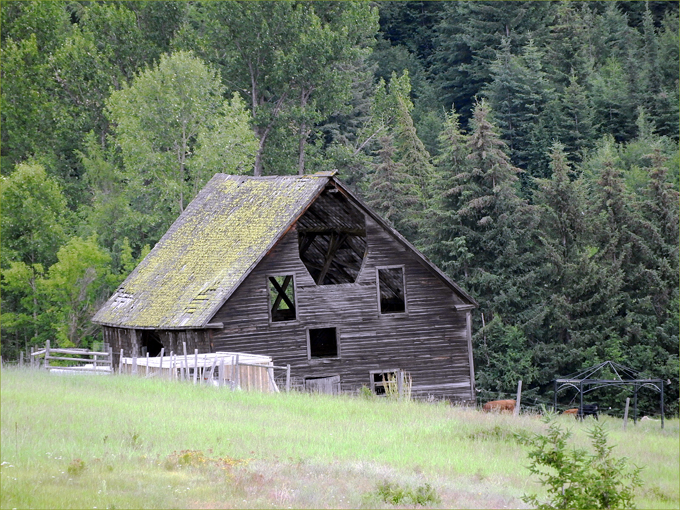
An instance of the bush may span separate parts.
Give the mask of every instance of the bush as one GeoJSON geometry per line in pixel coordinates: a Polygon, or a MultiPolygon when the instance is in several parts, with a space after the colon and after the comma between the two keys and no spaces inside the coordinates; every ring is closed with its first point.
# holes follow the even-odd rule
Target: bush
{"type": "Polygon", "coordinates": [[[567,441],[572,433],[564,430],[554,422],[549,425],[548,434],[537,434],[529,438],[517,438],[532,448],[528,455],[531,460],[529,467],[531,473],[539,476],[541,484],[546,486],[550,499],[548,503],[540,503],[534,495],[523,495],[523,501],[539,509],[570,509],[574,508],[603,509],[621,509],[634,508],[634,489],[642,485],[639,475],[641,468],[635,467],[628,471],[626,458],[617,459],[610,456],[614,446],[607,446],[607,434],[601,424],[596,424],[588,433],[594,449],[593,455],[584,449],[568,448],[567,441]]]}
{"type": "Polygon", "coordinates": [[[428,482],[414,489],[410,489],[402,487],[398,484],[384,481],[376,487],[376,494],[380,500],[386,503],[394,505],[404,505],[425,506],[431,504],[436,504],[440,502],[440,498],[433,487],[428,482]]]}

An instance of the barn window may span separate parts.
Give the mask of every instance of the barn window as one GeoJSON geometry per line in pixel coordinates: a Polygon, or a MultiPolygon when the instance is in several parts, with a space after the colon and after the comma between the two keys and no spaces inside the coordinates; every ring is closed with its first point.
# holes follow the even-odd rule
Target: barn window
{"type": "Polygon", "coordinates": [[[354,283],[360,271],[367,252],[365,217],[345,196],[331,185],[317,199],[297,222],[297,227],[300,258],[317,285],[326,285],[354,283]]]}
{"type": "Polygon", "coordinates": [[[331,328],[309,329],[308,332],[308,358],[319,358],[338,357],[337,329],[333,327],[331,328]]]}
{"type": "Polygon", "coordinates": [[[378,268],[378,288],[381,314],[398,313],[402,313],[406,311],[405,297],[404,288],[405,290],[404,271],[403,266],[393,267],[378,268]]]}
{"type": "Polygon", "coordinates": [[[272,322],[289,321],[296,319],[296,311],[294,289],[294,279],[293,275],[288,275],[284,276],[268,276],[270,305],[270,317],[272,322]]]}
{"type": "Polygon", "coordinates": [[[399,369],[391,369],[387,370],[370,371],[370,387],[372,392],[377,395],[385,395],[386,393],[385,387],[387,383],[392,382],[396,383],[399,371],[399,369]]]}

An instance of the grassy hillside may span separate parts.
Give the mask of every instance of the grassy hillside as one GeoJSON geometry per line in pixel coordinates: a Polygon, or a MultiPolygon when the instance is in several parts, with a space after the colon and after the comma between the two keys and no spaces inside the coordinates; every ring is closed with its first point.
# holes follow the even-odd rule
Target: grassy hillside
{"type": "MultiPolygon", "coordinates": [[[[391,507],[376,496],[376,489],[384,480],[410,490],[430,484],[438,494],[442,508],[481,508],[526,507],[520,498],[525,493],[542,493],[541,487],[527,474],[526,448],[515,441],[513,431],[542,431],[547,426],[535,417],[496,416],[442,404],[402,403],[346,397],[246,393],[131,377],[58,376],[34,371],[3,369],[1,384],[2,462],[0,507],[5,508],[322,508],[391,507]]],[[[627,456],[631,462],[643,467],[644,487],[638,491],[638,508],[678,508],[679,420],[669,420],[663,432],[657,422],[643,422],[623,433],[621,420],[606,419],[615,456],[627,456]]],[[[570,418],[559,418],[574,431],[574,442],[586,446],[588,422],[581,424],[570,418]]]]}

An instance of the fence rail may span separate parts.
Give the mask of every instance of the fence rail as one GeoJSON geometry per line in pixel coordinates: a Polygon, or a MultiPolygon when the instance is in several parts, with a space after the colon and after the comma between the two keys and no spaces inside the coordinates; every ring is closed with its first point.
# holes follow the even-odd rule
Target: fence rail
{"type": "MultiPolygon", "coordinates": [[[[51,348],[49,339],[47,341],[44,349],[35,350],[31,347],[30,360],[30,366],[38,368],[41,366],[48,370],[53,371],[57,370],[64,372],[72,371],[111,374],[113,373],[113,355],[111,347],[108,352],[102,351],[93,351],[88,349],[72,348],[51,348]],[[84,364],[84,366],[54,366],[50,365],[50,360],[65,361],[80,364],[84,364]]],[[[23,364],[23,355],[20,360],[23,364]]]]}

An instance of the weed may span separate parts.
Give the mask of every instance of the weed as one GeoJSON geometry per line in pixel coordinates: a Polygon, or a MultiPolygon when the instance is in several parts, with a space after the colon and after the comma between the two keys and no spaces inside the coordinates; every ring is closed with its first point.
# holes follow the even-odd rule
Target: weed
{"type": "Polygon", "coordinates": [[[419,486],[414,489],[405,488],[396,483],[391,483],[387,481],[383,481],[376,487],[375,494],[380,500],[388,504],[397,505],[410,504],[416,506],[426,506],[430,504],[438,504],[441,500],[435,490],[429,483],[419,486]]]}
{"type": "Polygon", "coordinates": [[[164,462],[165,469],[170,470],[181,468],[186,468],[190,467],[199,468],[208,465],[219,467],[225,470],[229,470],[235,466],[248,464],[246,460],[227,457],[209,458],[202,451],[194,450],[182,450],[168,455],[164,462]]]}
{"type": "Polygon", "coordinates": [[[383,374],[383,386],[385,390],[385,394],[388,399],[409,401],[411,398],[412,379],[409,372],[403,372],[402,390],[402,394],[400,397],[397,377],[394,373],[383,374]]]}
{"type": "Polygon", "coordinates": [[[86,466],[84,461],[80,458],[76,458],[69,464],[67,468],[67,472],[72,476],[77,476],[83,473],[86,466]]]}
{"type": "Polygon", "coordinates": [[[375,398],[375,394],[372,392],[370,388],[364,385],[363,385],[359,391],[359,397],[366,400],[372,400],[375,398]]]}
{"type": "Polygon", "coordinates": [[[629,473],[626,458],[615,459],[610,456],[614,446],[607,446],[607,434],[602,425],[598,424],[588,431],[595,453],[591,454],[582,449],[568,449],[567,442],[571,435],[571,431],[563,431],[559,425],[553,422],[550,426],[547,434],[536,434],[525,442],[531,448],[528,454],[531,462],[528,468],[531,473],[539,476],[541,484],[545,486],[551,499],[548,503],[540,503],[534,495],[526,495],[521,498],[526,502],[540,509],[573,508],[623,508],[634,508],[634,490],[642,484],[639,475],[641,468],[636,467],[629,473]]]}

